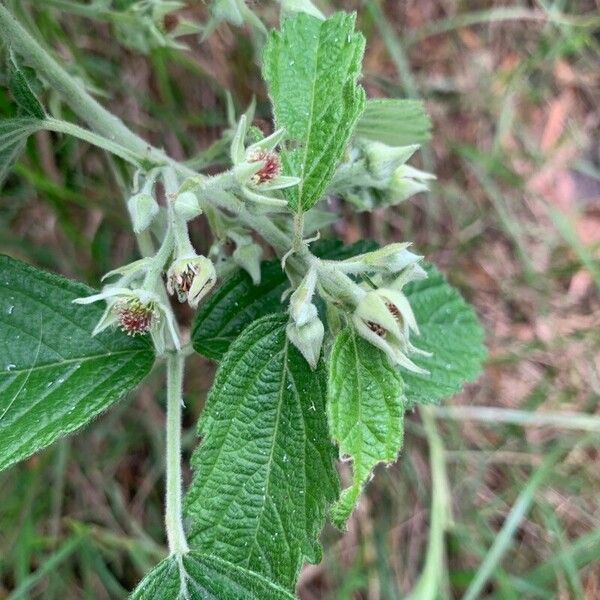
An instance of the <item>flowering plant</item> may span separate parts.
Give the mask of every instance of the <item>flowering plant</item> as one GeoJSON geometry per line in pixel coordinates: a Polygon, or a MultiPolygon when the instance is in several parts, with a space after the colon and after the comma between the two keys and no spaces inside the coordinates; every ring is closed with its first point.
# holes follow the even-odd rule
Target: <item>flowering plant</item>
{"type": "MultiPolygon", "coordinates": [[[[7,168],[31,133],[42,129],[72,135],[106,150],[122,162],[131,179],[127,208],[144,257],[109,272],[101,292],[4,257],[0,260],[0,302],[12,306],[10,324],[29,332],[2,357],[12,364],[0,389],[0,468],[5,468],[80,427],[136,386],[157,362],[166,362],[167,386],[165,522],[169,554],[135,589],[131,598],[291,599],[302,564],[320,560],[319,533],[327,519],[343,530],[377,464],[393,462],[402,448],[404,412],[415,405],[438,401],[478,375],[485,354],[481,329],[471,307],[407,242],[381,247],[365,241],[346,247],[334,240],[317,239],[336,218],[325,200],[336,197],[361,211],[396,205],[425,190],[433,176],[407,164],[429,134],[429,122],[420,104],[401,100],[368,100],[359,82],[365,38],[355,31],[355,15],[339,12],[326,19],[308,0],[282,3],[282,27],[267,34],[262,53],[262,68],[273,110],[272,134],[253,127],[254,103],[238,118],[229,99],[229,127],[222,135],[229,148],[229,168],[209,176],[149,145],[99,104],[5,8],[0,5],[0,32],[10,51],[8,82],[20,114],[0,122],[0,154],[7,168]],[[219,370],[197,430],[202,439],[192,460],[194,478],[183,497],[180,465],[182,392],[186,358],[195,351],[219,362],[219,370]],[[22,64],[32,67],[47,88],[54,89],[89,128],[50,116],[33,91],[22,64]],[[197,253],[189,234],[190,221],[206,218],[215,240],[206,256],[197,253]],[[190,338],[175,316],[174,301],[197,309],[190,338]],[[338,457],[352,459],[353,476],[342,491],[335,464],[338,457]],[[422,128],[407,127],[401,116],[408,105],[422,128]],[[276,260],[261,260],[269,247],[276,260]]],[[[146,52],[154,43],[178,47],[177,37],[156,25],[180,6],[180,2],[135,2],[130,10],[145,23],[130,40],[130,46],[146,52]]],[[[244,3],[215,1],[206,34],[221,20],[266,30],[244,3]]],[[[123,20],[118,35],[127,36],[123,20]]]]}

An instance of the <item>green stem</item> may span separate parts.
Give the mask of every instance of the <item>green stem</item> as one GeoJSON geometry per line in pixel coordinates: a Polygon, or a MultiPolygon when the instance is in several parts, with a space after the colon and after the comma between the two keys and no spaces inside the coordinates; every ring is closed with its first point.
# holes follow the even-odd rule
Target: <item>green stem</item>
{"type": "Polygon", "coordinates": [[[103,136],[88,130],[70,122],[52,118],[46,118],[43,122],[45,129],[56,132],[74,136],[79,139],[86,141],[111,153],[122,158],[138,167],[142,165],[144,157],[132,152],[127,148],[118,143],[103,136]]]}
{"type": "Polygon", "coordinates": [[[167,406],[166,429],[166,496],[165,521],[169,550],[171,555],[182,555],[189,551],[182,523],[182,489],[181,466],[181,424],[182,390],[185,358],[179,353],[170,353],[167,358],[167,406]]]}
{"type": "Polygon", "coordinates": [[[420,577],[407,600],[434,600],[440,596],[445,571],[444,550],[444,536],[452,521],[449,486],[447,477],[443,445],[430,407],[424,407],[420,408],[420,413],[429,447],[432,485],[432,498],[431,502],[429,542],[424,566],[420,577]]]}
{"type": "Polygon", "coordinates": [[[16,19],[5,6],[0,5],[0,38],[9,43],[13,50],[27,58],[28,64],[32,67],[55,89],[59,92],[77,115],[89,124],[98,133],[130,149],[134,152],[149,159],[158,162],[164,161],[166,157],[163,153],[150,147],[144,140],[132,132],[120,119],[109,112],[87,93],[82,83],[73,77],[54,60],[16,19]]]}

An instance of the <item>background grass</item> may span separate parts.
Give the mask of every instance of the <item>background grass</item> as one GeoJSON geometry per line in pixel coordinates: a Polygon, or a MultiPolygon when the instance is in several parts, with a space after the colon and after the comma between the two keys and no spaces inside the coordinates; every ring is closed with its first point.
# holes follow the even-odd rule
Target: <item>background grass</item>
{"type": "MultiPolygon", "coordinates": [[[[301,599],[397,600],[413,591],[412,600],[495,598],[600,599],[600,279],[600,69],[600,13],[595,0],[511,2],[423,0],[347,2],[316,2],[326,11],[341,8],[358,11],[359,27],[368,38],[364,84],[370,96],[423,97],[434,121],[434,138],[421,154],[421,165],[439,175],[431,193],[380,214],[356,216],[344,207],[334,234],[347,239],[409,240],[440,267],[476,307],[487,329],[490,358],[484,377],[441,407],[409,415],[404,452],[395,466],[379,470],[345,535],[326,529],[324,563],[304,569],[299,586],[301,599]]],[[[162,374],[156,373],[148,383],[88,428],[0,476],[0,598],[121,599],[164,553],[162,516],[164,395],[154,392],[162,374]]],[[[61,0],[8,1],[30,28],[124,120],[176,158],[196,156],[203,165],[212,162],[209,147],[226,125],[223,87],[230,89],[239,108],[258,95],[258,124],[269,129],[269,109],[255,60],[257,33],[223,26],[204,42],[189,37],[189,52],[157,49],[144,56],[115,41],[117,22],[90,20],[61,0]]],[[[97,286],[101,273],[136,256],[122,201],[126,180],[121,166],[87,145],[42,131],[31,142],[0,197],[0,251],[97,286]]],[[[197,356],[190,365],[186,393],[186,459],[196,443],[194,429],[214,368],[197,356]]],[[[268,1],[251,5],[271,24],[277,23],[277,6],[268,1]]],[[[198,22],[206,20],[206,5],[190,1],[183,14],[198,22]]],[[[209,246],[206,226],[198,222],[193,235],[199,251],[209,246]]],[[[48,89],[41,94],[52,111],[70,113],[48,89]]],[[[9,98],[0,92],[0,113],[10,113],[9,98]]]]}

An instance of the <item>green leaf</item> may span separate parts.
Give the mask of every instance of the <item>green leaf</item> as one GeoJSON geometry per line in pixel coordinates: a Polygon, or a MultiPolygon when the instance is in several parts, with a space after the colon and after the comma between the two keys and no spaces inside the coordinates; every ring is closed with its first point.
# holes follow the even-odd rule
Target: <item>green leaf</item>
{"type": "Polygon", "coordinates": [[[365,484],[368,480],[374,467],[381,462],[389,463],[395,461],[402,446],[403,438],[403,418],[405,407],[402,378],[382,352],[357,335],[352,327],[341,331],[336,339],[331,353],[327,405],[330,434],[339,447],[340,456],[351,458],[353,462],[353,480],[351,486],[343,490],[339,500],[332,510],[332,521],[338,527],[342,528],[353,510],[365,484]]]}
{"type": "Polygon", "coordinates": [[[431,135],[431,122],[422,102],[418,100],[394,99],[369,99],[364,111],[356,126],[355,132],[356,136],[384,143],[391,146],[403,146],[421,143],[430,139],[431,135]]]}
{"type": "Polygon", "coordinates": [[[361,71],[361,64],[364,48],[364,37],[354,31],[355,15],[339,12],[325,21],[305,13],[299,13],[283,21],[281,32],[271,32],[264,54],[263,72],[273,104],[276,126],[287,129],[282,158],[286,174],[300,177],[302,182],[287,192],[290,208],[295,211],[306,211],[319,201],[327,187],[341,158],[365,103],[364,90],[356,84],[361,71]]]}
{"type": "Polygon", "coordinates": [[[0,256],[0,338],[3,342],[0,366],[0,470],[47,446],[60,437],[72,432],[88,422],[138,384],[152,367],[154,356],[149,340],[142,338],[132,338],[119,331],[106,332],[91,338],[91,332],[102,314],[103,307],[96,305],[77,306],[71,303],[73,299],[91,294],[92,290],[86,286],[49,273],[43,272],[6,256],[0,256]]]}
{"type": "Polygon", "coordinates": [[[171,556],[160,563],[143,579],[130,597],[131,600],[290,600],[294,598],[291,594],[257,574],[213,556],[207,556],[192,551],[180,557],[171,556]]]}
{"type": "Polygon", "coordinates": [[[313,372],[295,348],[288,343],[285,331],[288,315],[269,315],[250,325],[231,346],[221,365],[199,425],[199,433],[204,439],[192,458],[195,476],[186,498],[187,513],[192,524],[189,540],[192,547],[206,553],[217,555],[237,565],[250,569],[287,588],[292,590],[303,562],[319,562],[321,553],[317,537],[323,525],[327,506],[337,498],[338,482],[334,464],[335,452],[328,435],[324,404],[326,375],[322,364],[313,372]]]}
{"type": "Polygon", "coordinates": [[[9,89],[15,101],[21,110],[30,117],[40,120],[43,120],[46,116],[43,107],[33,92],[29,84],[25,71],[19,67],[13,55],[8,57],[9,85],[9,89]]]}
{"type": "Polygon", "coordinates": [[[12,167],[24,149],[27,138],[33,133],[42,128],[42,122],[36,119],[26,118],[13,118],[9,119],[0,119],[0,185],[1,187],[12,167]]]}
{"type": "MultiPolygon", "coordinates": [[[[247,273],[241,270],[230,276],[201,307],[194,322],[192,334],[193,347],[198,353],[219,361],[227,351],[230,345],[239,335],[245,327],[262,316],[286,310],[286,305],[281,302],[281,295],[289,286],[287,278],[282,270],[280,261],[276,260],[263,263],[261,269],[261,283],[256,287],[247,273]]],[[[327,240],[313,244],[311,249],[314,254],[322,258],[342,260],[374,249],[376,244],[365,239],[349,246],[344,246],[338,240],[327,240]]]]}
{"type": "Polygon", "coordinates": [[[406,396],[411,404],[420,404],[437,402],[453,395],[461,390],[465,382],[474,381],[482,371],[482,364],[486,358],[487,353],[484,343],[484,333],[474,309],[466,302],[455,288],[448,284],[443,275],[433,265],[424,265],[428,273],[427,279],[409,284],[404,290],[414,312],[421,334],[410,339],[417,348],[433,353],[431,357],[426,357],[416,354],[411,354],[410,358],[419,366],[430,371],[430,376],[402,370],[406,396]]]}

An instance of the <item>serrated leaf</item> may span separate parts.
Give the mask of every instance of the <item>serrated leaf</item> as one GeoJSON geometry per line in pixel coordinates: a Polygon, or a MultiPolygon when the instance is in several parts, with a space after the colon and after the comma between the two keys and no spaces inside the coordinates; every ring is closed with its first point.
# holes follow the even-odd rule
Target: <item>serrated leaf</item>
{"type": "Polygon", "coordinates": [[[326,377],[322,364],[313,372],[295,348],[288,342],[285,331],[288,315],[269,315],[248,326],[232,345],[222,363],[199,425],[199,433],[203,439],[192,460],[195,476],[186,498],[186,507],[192,526],[188,538],[191,546],[205,553],[217,555],[235,564],[259,573],[291,590],[304,561],[318,562],[321,552],[317,537],[323,525],[327,506],[337,498],[338,482],[333,462],[335,453],[328,436],[324,404],[326,377]]]}
{"type": "Polygon", "coordinates": [[[299,13],[283,20],[281,31],[272,31],[264,52],[263,74],[269,89],[277,128],[285,128],[287,141],[283,144],[282,161],[287,175],[301,177],[301,183],[286,192],[290,207],[293,211],[307,211],[318,201],[326,189],[342,156],[355,125],[364,107],[365,97],[364,90],[356,84],[361,71],[361,63],[364,50],[364,37],[354,31],[355,15],[339,12],[325,21],[305,13],[299,13]]]}
{"type": "Polygon", "coordinates": [[[46,117],[43,107],[33,92],[30,86],[25,73],[19,66],[12,54],[8,59],[8,81],[10,91],[15,101],[21,110],[30,117],[37,119],[42,120],[46,117]]]}
{"type": "MultiPolygon", "coordinates": [[[[193,347],[199,353],[216,360],[221,359],[233,341],[237,338],[244,328],[257,319],[268,314],[285,311],[287,307],[281,300],[281,295],[289,286],[287,278],[282,270],[280,261],[276,260],[263,263],[261,267],[261,283],[256,287],[247,273],[239,271],[228,278],[202,306],[196,316],[193,327],[192,336],[193,347]]],[[[336,240],[327,240],[313,244],[311,249],[315,255],[322,258],[342,260],[374,249],[376,245],[372,242],[364,240],[346,247],[336,240]]]]}
{"type": "Polygon", "coordinates": [[[429,376],[402,370],[406,396],[411,404],[423,404],[436,402],[449,397],[460,391],[466,382],[474,381],[482,371],[482,364],[486,358],[487,353],[484,343],[484,332],[474,310],[462,297],[457,289],[448,284],[443,275],[433,265],[424,265],[428,273],[427,279],[409,284],[404,290],[414,312],[421,334],[410,339],[416,347],[432,353],[432,357],[426,357],[416,354],[411,354],[410,358],[419,366],[429,371],[429,376]]]}
{"type": "Polygon", "coordinates": [[[351,486],[343,490],[339,500],[334,507],[331,514],[333,523],[342,529],[355,506],[360,495],[374,468],[380,462],[389,463],[395,461],[402,446],[403,438],[403,418],[405,407],[402,378],[382,352],[357,335],[352,327],[341,331],[336,338],[330,358],[327,411],[331,436],[339,447],[340,456],[352,458],[353,465],[353,478],[351,486]]]}
{"type": "Polygon", "coordinates": [[[106,332],[91,338],[91,332],[102,314],[103,307],[96,305],[77,306],[70,302],[75,298],[88,295],[94,291],[84,285],[37,269],[5,256],[0,256],[0,470],[47,446],[60,437],[72,432],[88,422],[138,384],[151,368],[154,360],[154,354],[148,339],[132,338],[119,331],[106,332]]]}
{"type": "Polygon", "coordinates": [[[24,149],[27,138],[33,133],[42,128],[42,122],[36,119],[26,118],[14,118],[10,119],[0,119],[0,188],[12,167],[24,149]]]}
{"type": "Polygon", "coordinates": [[[365,109],[356,126],[355,135],[367,139],[381,142],[391,146],[403,146],[421,143],[430,139],[431,135],[431,121],[422,102],[418,100],[398,99],[369,99],[366,104],[365,109]]]}
{"type": "Polygon", "coordinates": [[[294,596],[257,574],[213,556],[208,556],[195,552],[190,552],[180,557],[172,556],[159,563],[140,583],[130,597],[131,600],[293,600],[294,596]]]}

